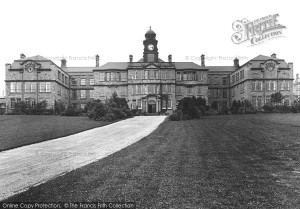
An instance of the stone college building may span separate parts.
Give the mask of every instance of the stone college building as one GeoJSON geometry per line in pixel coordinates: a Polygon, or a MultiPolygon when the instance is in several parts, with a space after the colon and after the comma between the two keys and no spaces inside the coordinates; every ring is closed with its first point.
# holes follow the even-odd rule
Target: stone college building
{"type": "Polygon", "coordinates": [[[159,57],[158,44],[155,32],[150,28],[145,35],[143,57],[134,63],[132,54],[127,62],[109,62],[100,66],[100,59],[97,54],[95,67],[68,67],[65,59],[61,60],[61,66],[57,66],[54,62],[39,55],[27,57],[23,54],[11,64],[6,64],[6,113],[13,110],[16,102],[23,101],[28,105],[33,106],[40,102],[46,100],[48,108],[54,108],[55,102],[60,102],[66,105],[71,105],[77,108],[83,108],[89,100],[98,99],[105,102],[115,92],[121,97],[126,98],[131,109],[139,109],[143,112],[153,113],[176,110],[176,105],[181,98],[195,96],[205,98],[209,104],[215,103],[220,108],[229,106],[233,100],[249,100],[255,107],[260,107],[270,100],[270,95],[275,92],[281,91],[285,98],[284,103],[290,103],[293,99],[293,64],[277,58],[275,54],[268,56],[260,55],[240,66],[237,58],[231,66],[205,66],[205,55],[201,55],[201,65],[190,62],[173,62],[171,54],[165,61],[159,57]]]}

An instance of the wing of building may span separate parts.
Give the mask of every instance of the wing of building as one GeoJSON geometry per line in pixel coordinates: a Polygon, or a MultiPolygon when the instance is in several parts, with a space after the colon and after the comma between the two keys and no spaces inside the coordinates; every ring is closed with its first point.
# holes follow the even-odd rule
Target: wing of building
{"type": "Polygon", "coordinates": [[[13,111],[16,102],[23,101],[29,106],[33,106],[42,101],[47,101],[47,108],[54,108],[57,103],[61,103],[66,106],[71,105],[77,108],[83,108],[89,100],[97,99],[105,102],[115,91],[121,97],[126,98],[131,109],[139,109],[144,112],[151,113],[174,110],[178,101],[185,97],[204,97],[210,104],[215,103],[219,108],[228,107],[233,100],[250,100],[254,106],[260,107],[270,100],[270,95],[277,91],[281,91],[285,97],[285,102],[290,102],[293,98],[293,63],[286,64],[285,60],[276,58],[275,53],[271,57],[260,55],[240,66],[237,58],[231,66],[205,66],[205,56],[201,55],[201,65],[191,62],[173,62],[171,54],[166,62],[159,57],[158,44],[155,32],[150,28],[145,35],[143,57],[134,62],[131,54],[128,62],[109,62],[100,66],[100,58],[97,54],[95,67],[68,67],[65,59],[61,60],[61,66],[57,66],[54,62],[41,56],[27,57],[23,54],[11,64],[6,64],[6,112],[13,111]]]}

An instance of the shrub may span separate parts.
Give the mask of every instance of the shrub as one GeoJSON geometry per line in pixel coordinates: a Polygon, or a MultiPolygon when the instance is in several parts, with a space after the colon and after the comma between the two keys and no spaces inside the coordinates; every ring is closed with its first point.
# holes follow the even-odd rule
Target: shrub
{"type": "Polygon", "coordinates": [[[200,118],[201,115],[205,115],[206,109],[207,111],[206,101],[204,98],[200,97],[196,98],[194,96],[192,97],[186,97],[180,100],[178,106],[178,110],[180,110],[181,111],[183,115],[183,119],[187,119],[200,118]]]}
{"type": "Polygon", "coordinates": [[[116,115],[113,113],[108,113],[103,117],[102,116],[101,120],[111,122],[109,121],[113,121],[117,119],[116,115]]]}
{"type": "Polygon", "coordinates": [[[169,116],[169,119],[172,121],[178,121],[182,120],[182,112],[179,110],[176,111],[169,116]]]}
{"type": "Polygon", "coordinates": [[[63,113],[66,109],[66,108],[63,102],[59,101],[55,101],[55,113],[59,115],[63,114],[63,113]]]}
{"type": "Polygon", "coordinates": [[[61,115],[66,116],[79,116],[83,113],[83,109],[76,109],[72,106],[68,106],[64,113],[61,115]]]}
{"type": "Polygon", "coordinates": [[[292,105],[291,111],[294,113],[300,113],[300,99],[296,100],[295,100],[292,105]]]}
{"type": "Polygon", "coordinates": [[[89,118],[94,120],[98,120],[105,116],[105,115],[107,111],[106,109],[107,109],[103,103],[99,102],[95,104],[94,108],[90,111],[88,112],[88,116],[89,118]]]}

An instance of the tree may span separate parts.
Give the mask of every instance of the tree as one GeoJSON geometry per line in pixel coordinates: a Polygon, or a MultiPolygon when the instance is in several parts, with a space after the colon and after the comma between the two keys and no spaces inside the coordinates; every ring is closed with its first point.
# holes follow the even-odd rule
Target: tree
{"type": "Polygon", "coordinates": [[[280,93],[282,92],[275,92],[277,93],[273,93],[271,96],[271,101],[274,105],[275,104],[281,103],[281,102],[284,98],[282,94],[280,93]]]}

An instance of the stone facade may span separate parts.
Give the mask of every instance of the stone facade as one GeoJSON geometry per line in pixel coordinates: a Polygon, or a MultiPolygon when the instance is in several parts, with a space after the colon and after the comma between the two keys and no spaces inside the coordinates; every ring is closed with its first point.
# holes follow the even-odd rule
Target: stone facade
{"type": "MultiPolygon", "coordinates": [[[[168,55],[168,62],[159,58],[156,34],[150,28],[145,35],[143,58],[134,63],[132,54],[127,62],[109,62],[99,67],[99,56],[96,54],[96,67],[67,67],[67,61],[63,59],[60,67],[50,60],[40,56],[28,57],[22,54],[20,58],[11,64],[6,64],[6,112],[13,110],[15,102],[24,101],[29,105],[33,106],[38,102],[46,100],[48,108],[54,108],[56,102],[62,103],[66,106],[71,105],[77,108],[84,108],[88,101],[95,99],[105,102],[115,92],[121,97],[126,99],[130,108],[140,110],[147,113],[172,112],[180,100],[185,97],[204,97],[209,104],[221,109],[230,106],[233,100],[249,100],[255,106],[260,107],[269,101],[271,94],[281,90],[287,104],[293,100],[293,64],[277,58],[275,54],[268,56],[259,55],[241,66],[239,66],[239,60],[235,59],[232,66],[205,66],[205,56],[201,55],[201,66],[191,62],[172,62],[172,55],[168,55]]],[[[294,85],[300,85],[298,80],[294,85]]],[[[300,92],[299,87],[296,93],[300,92]]]]}

